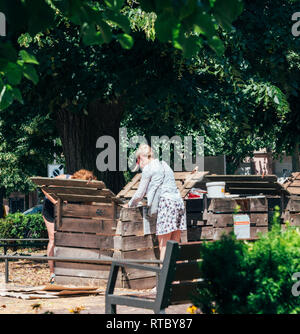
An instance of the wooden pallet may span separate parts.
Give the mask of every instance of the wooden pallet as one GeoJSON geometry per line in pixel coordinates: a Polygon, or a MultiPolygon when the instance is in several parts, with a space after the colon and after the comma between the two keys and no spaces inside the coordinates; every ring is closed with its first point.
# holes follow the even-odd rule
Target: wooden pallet
{"type": "Polygon", "coordinates": [[[257,239],[260,232],[264,233],[268,231],[268,203],[267,198],[241,198],[235,199],[231,198],[209,199],[192,199],[186,200],[187,220],[187,241],[210,240],[218,240],[223,233],[228,233],[233,231],[233,215],[237,213],[236,208],[240,207],[239,213],[249,214],[250,218],[250,239],[257,239]]]}

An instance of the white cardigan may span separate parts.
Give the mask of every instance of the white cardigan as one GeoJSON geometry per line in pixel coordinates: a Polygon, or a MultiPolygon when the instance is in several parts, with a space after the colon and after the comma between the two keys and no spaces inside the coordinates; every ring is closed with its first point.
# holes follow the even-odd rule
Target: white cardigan
{"type": "Polygon", "coordinates": [[[167,163],[163,161],[160,163],[158,159],[154,159],[143,168],[141,179],[137,190],[131,199],[128,204],[129,207],[137,206],[139,202],[143,199],[146,193],[148,207],[152,202],[154,196],[157,189],[163,181],[161,192],[161,197],[177,201],[182,201],[180,193],[176,185],[174,174],[172,170],[167,163]]]}

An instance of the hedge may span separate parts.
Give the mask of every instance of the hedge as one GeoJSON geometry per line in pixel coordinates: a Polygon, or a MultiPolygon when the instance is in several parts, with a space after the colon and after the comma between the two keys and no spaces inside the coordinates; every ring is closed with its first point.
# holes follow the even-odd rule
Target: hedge
{"type": "Polygon", "coordinates": [[[9,238],[23,239],[24,238],[48,238],[47,230],[42,216],[40,213],[35,214],[31,214],[25,215],[21,213],[15,213],[13,214],[9,214],[4,218],[0,219],[0,238],[4,239],[9,238]]]}

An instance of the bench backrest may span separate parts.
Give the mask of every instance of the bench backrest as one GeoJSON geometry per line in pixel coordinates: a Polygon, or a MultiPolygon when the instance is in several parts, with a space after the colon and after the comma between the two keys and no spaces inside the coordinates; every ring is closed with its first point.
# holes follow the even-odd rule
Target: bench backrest
{"type": "Polygon", "coordinates": [[[161,273],[159,278],[157,292],[159,293],[157,298],[161,298],[161,308],[164,308],[171,304],[182,304],[190,302],[192,295],[196,293],[197,288],[201,285],[201,270],[200,266],[201,260],[201,242],[197,242],[185,244],[179,244],[173,241],[168,241],[167,244],[166,253],[161,273]]]}

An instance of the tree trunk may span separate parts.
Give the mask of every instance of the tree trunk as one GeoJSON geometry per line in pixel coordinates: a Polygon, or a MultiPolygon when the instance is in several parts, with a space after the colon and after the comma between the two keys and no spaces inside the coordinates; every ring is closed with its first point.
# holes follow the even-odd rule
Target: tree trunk
{"type": "Polygon", "coordinates": [[[104,181],[107,188],[111,189],[114,193],[118,193],[124,185],[124,177],[123,172],[118,171],[119,133],[120,123],[123,111],[123,106],[119,103],[104,104],[95,99],[89,106],[87,115],[83,112],[77,112],[65,110],[60,110],[57,115],[57,125],[62,144],[64,154],[66,162],[66,169],[67,173],[72,174],[76,171],[83,168],[94,172],[98,180],[104,181]],[[97,155],[101,152],[96,147],[96,142],[99,137],[104,135],[110,136],[115,139],[116,147],[117,171],[109,171],[101,172],[97,169],[96,162],[97,155]]]}
{"type": "Polygon", "coordinates": [[[294,150],[292,156],[292,172],[298,172],[300,171],[299,154],[299,143],[296,143],[294,147],[294,150]]]}

